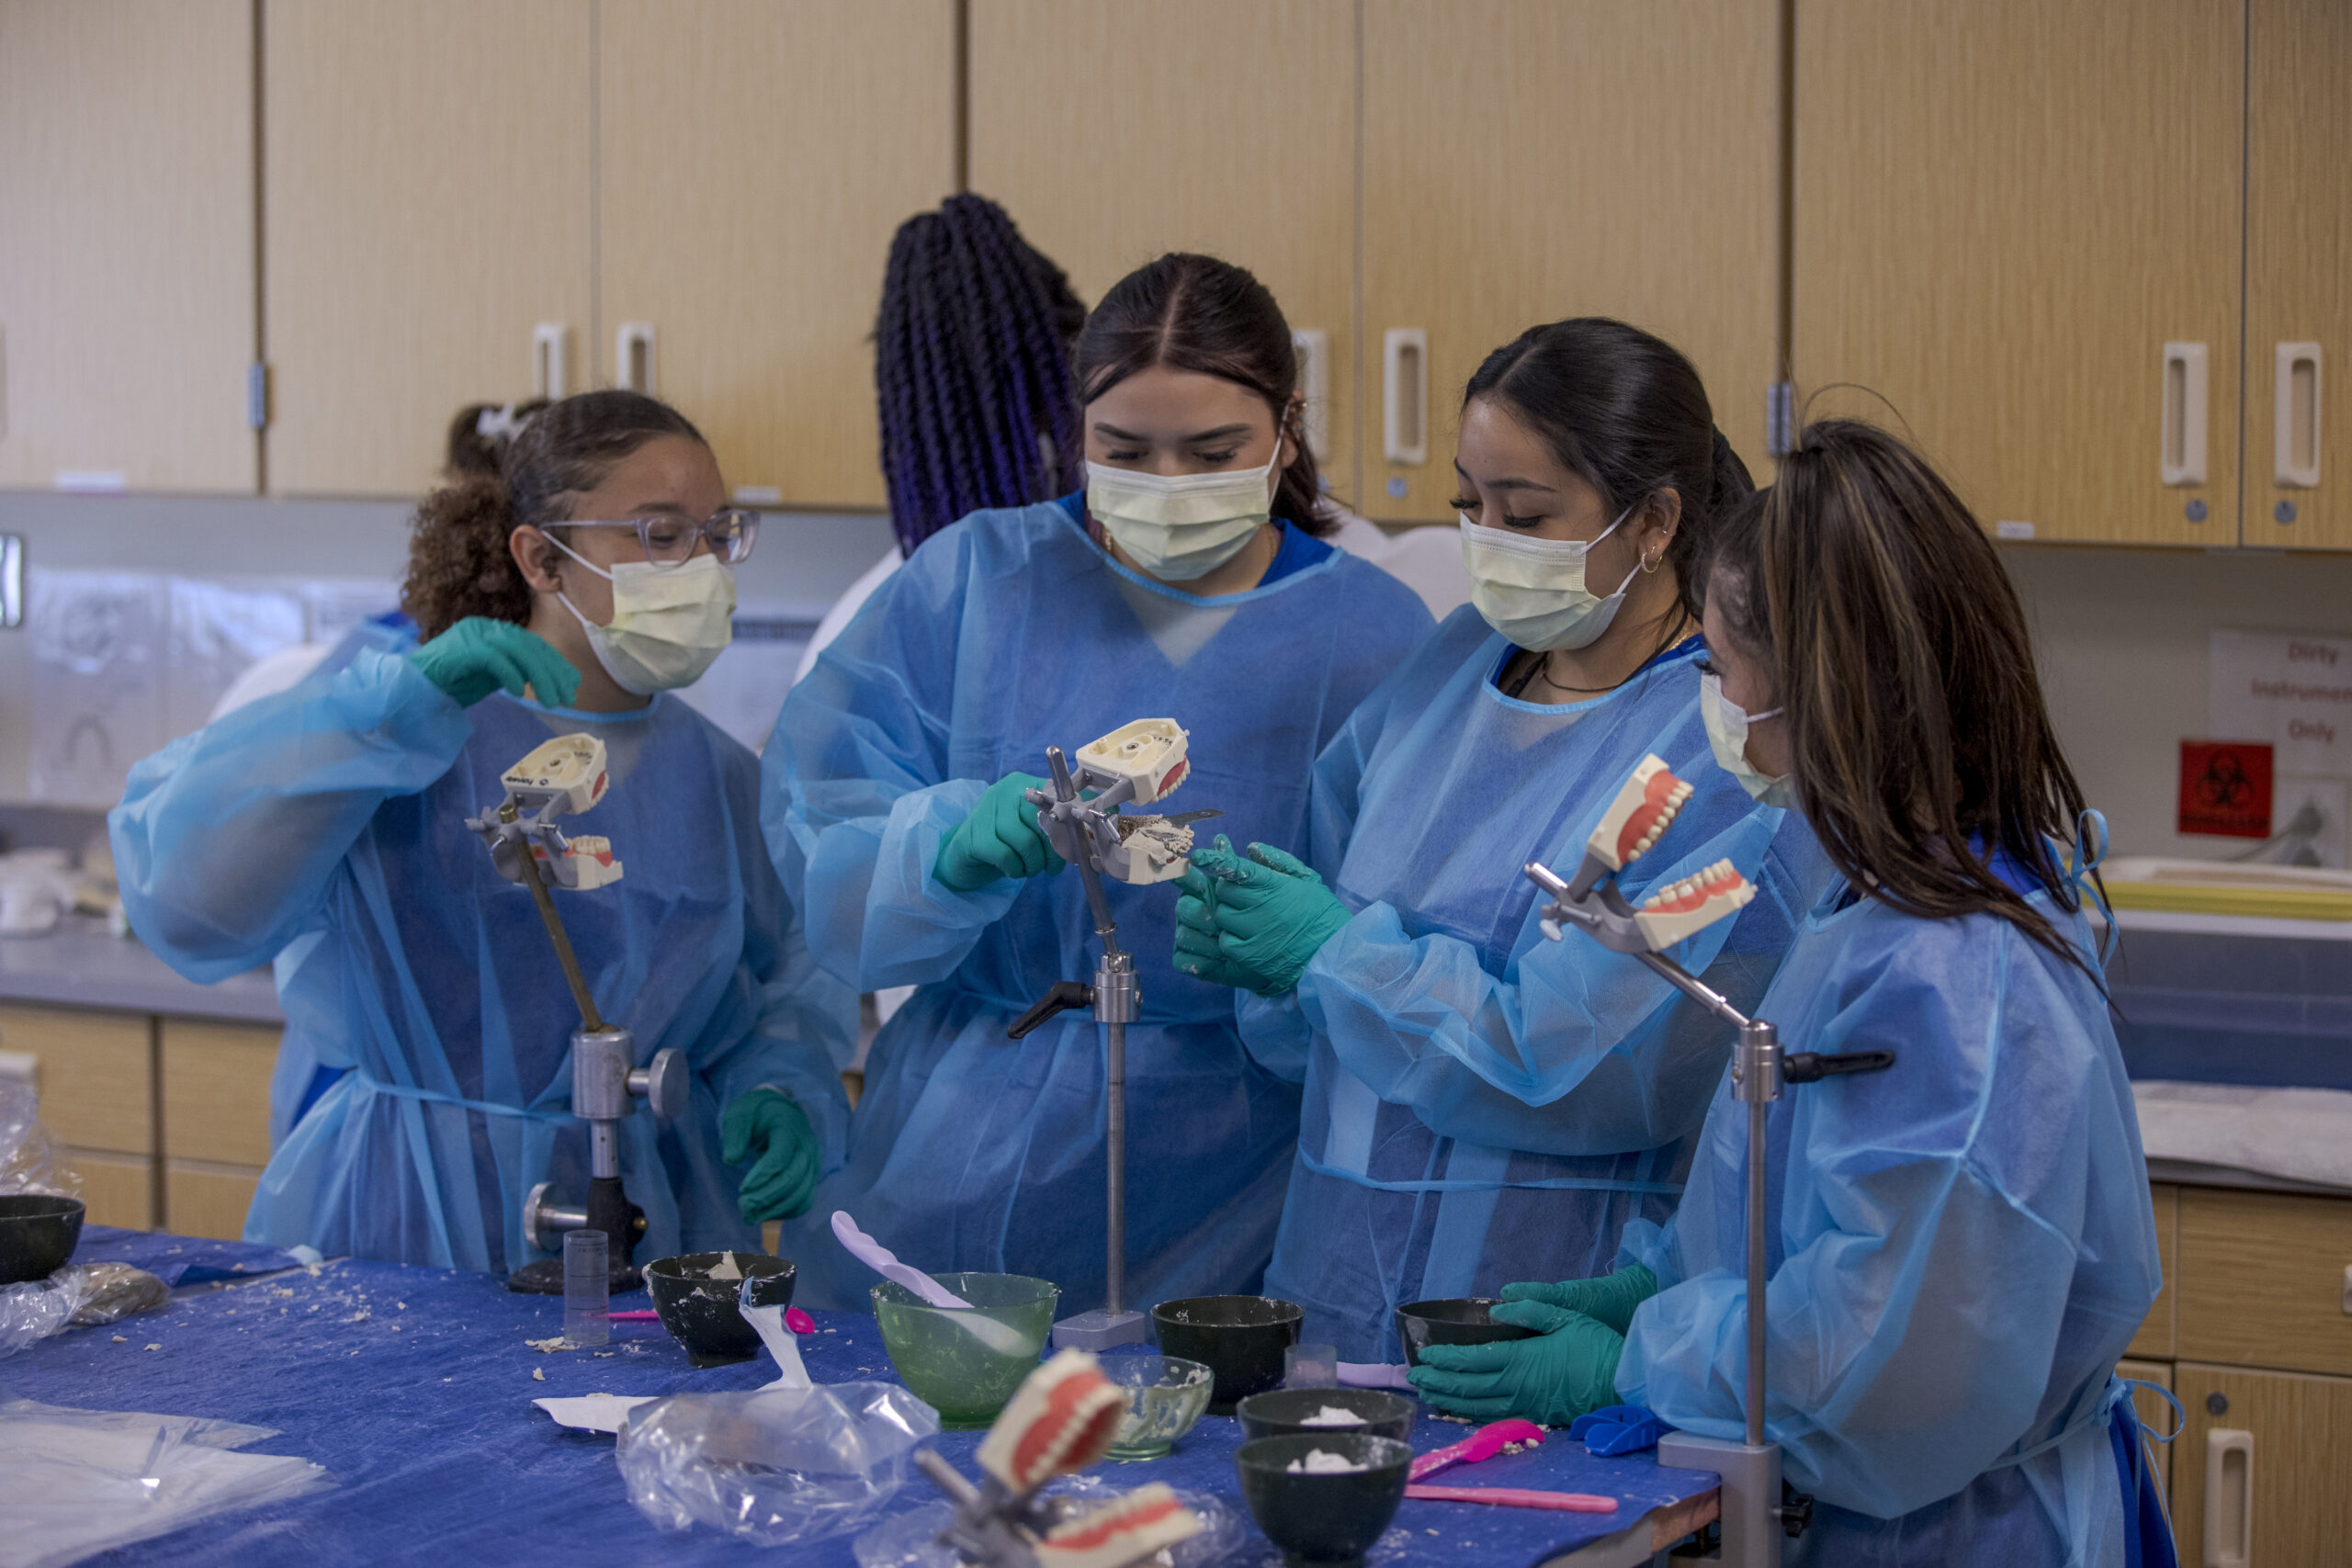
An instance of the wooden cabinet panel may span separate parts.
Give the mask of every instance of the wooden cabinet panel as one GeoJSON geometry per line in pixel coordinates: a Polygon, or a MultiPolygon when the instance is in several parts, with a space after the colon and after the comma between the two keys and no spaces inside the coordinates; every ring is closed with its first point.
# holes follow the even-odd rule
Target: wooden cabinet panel
{"type": "Polygon", "coordinates": [[[280,1039],[280,1031],[166,1019],[160,1024],[164,1148],[173,1157],[261,1166],[269,1160],[270,1082],[280,1039]]]}
{"type": "Polygon", "coordinates": [[[2188,1188],[2179,1194],[2178,1351],[2182,1358],[2319,1372],[2352,1373],[2352,1315],[2344,1311],[2345,1269],[2352,1264],[2352,1200],[2188,1188]]]}
{"type": "Polygon", "coordinates": [[[1320,464],[1336,495],[1354,505],[1358,493],[1355,441],[1359,365],[1355,313],[1356,7],[1352,0],[1191,0],[1180,6],[1151,0],[982,0],[971,9],[969,186],[1003,204],[1035,246],[1063,266],[1090,307],[1125,274],[1167,251],[1205,252],[1250,269],[1274,294],[1294,329],[1327,333],[1329,402],[1317,411],[1328,446],[1320,464]]]}
{"type": "Polygon", "coordinates": [[[56,1151],[62,1164],[79,1179],[87,1223],[142,1230],[154,1228],[153,1196],[154,1170],[151,1158],[62,1147],[56,1151]]]}
{"type": "Polygon", "coordinates": [[[1484,356],[1531,325],[1586,313],[1616,316],[1659,333],[1691,356],[1705,381],[1720,427],[1760,479],[1766,477],[1763,406],[1777,368],[1780,75],[1778,7],[1765,0],[1463,0],[1439,6],[1402,0],[1363,0],[1363,401],[1359,412],[1366,513],[1385,520],[1449,520],[1453,434],[1461,389],[1484,356]],[[1380,364],[1385,332],[1396,327],[1427,332],[1427,459],[1418,466],[1385,460],[1380,364]]]}
{"type": "Polygon", "coordinates": [[[882,502],[870,339],[891,234],[904,219],[938,202],[955,187],[956,18],[951,0],[604,0],[599,14],[601,323],[594,356],[608,384],[621,379],[612,340],[620,324],[644,322],[654,328],[652,390],[680,408],[709,438],[730,486],[772,488],[790,505],[876,505],[882,502]]]}
{"type": "Polygon", "coordinates": [[[146,1016],[9,1006],[0,1008],[0,1048],[33,1053],[38,1062],[36,1083],[43,1122],[60,1143],[107,1152],[146,1154],[154,1151],[151,1022],[146,1016]]]}
{"type": "Polygon", "coordinates": [[[0,5],[0,485],[49,488],[67,469],[113,474],[131,489],[250,492],[255,485],[258,443],[246,420],[245,380],[255,352],[253,27],[250,0],[88,0],[54,4],[0,5]]]}
{"type": "Polygon", "coordinates": [[[2246,294],[2245,543],[2256,545],[2352,548],[2352,8],[2336,0],[2251,0],[2249,16],[2246,294]],[[2279,344],[2319,344],[2318,487],[2278,482],[2276,394],[2279,344]],[[2281,526],[2277,509],[2291,505],[2293,517],[2281,526]]]}
{"type": "MultiPolygon", "coordinates": [[[[592,321],[591,5],[588,0],[405,0],[398,6],[350,6],[339,0],[265,0],[263,35],[266,347],[272,372],[273,412],[267,444],[269,489],[277,493],[412,495],[429,488],[443,465],[448,421],[468,401],[524,397],[534,391],[534,327],[547,321],[570,328],[571,390],[583,389],[592,321]]],[[[666,106],[678,119],[740,125],[740,107],[689,93],[666,106]]],[[[671,235],[673,255],[707,254],[707,236],[671,235]]]]}
{"type": "Polygon", "coordinates": [[[2131,1356],[2165,1359],[2175,1355],[2177,1245],[2178,1212],[2178,1188],[2169,1184],[2154,1184],[2151,1188],[2163,1283],[2158,1297],[2128,1349],[2131,1356]]]}
{"type": "Polygon", "coordinates": [[[242,1239],[245,1220],[257,1183],[259,1172],[233,1168],[217,1168],[177,1159],[166,1161],[164,1172],[164,1228],[177,1235],[229,1240],[242,1239]]]}
{"type": "MultiPolygon", "coordinates": [[[[2163,1398],[2147,1391],[2136,1389],[2131,1393],[2136,1416],[2143,1427],[2154,1434],[2174,1433],[2181,1419],[2163,1398]]],[[[2126,1359],[2118,1362],[2116,1375],[2168,1390],[2173,1387],[2175,1374],[2172,1362],[2126,1359]]],[[[2159,1486],[2167,1497],[2172,1492],[2172,1444],[2157,1442],[2151,1445],[2159,1486]]]]}
{"type": "Polygon", "coordinates": [[[2205,1531],[2209,1506],[2205,1483],[2211,1434],[2218,1429],[2251,1434],[2250,1495],[2251,1552],[2242,1560],[2267,1568],[2339,1568],[2352,1533],[2352,1380],[2255,1371],[2182,1361],[2177,1366],[2175,1388],[2187,1415],[2173,1457],[2172,1517],[2183,1563],[2208,1562],[2205,1531]]]}
{"type": "Polygon", "coordinates": [[[2036,539],[2222,546],[2236,544],[2244,9],[2217,0],[2153,0],[2132,8],[2127,24],[2101,0],[1797,0],[1792,350],[1800,397],[1833,383],[1857,383],[1892,402],[1844,392],[1814,402],[1814,413],[1849,412],[1909,428],[1985,523],[2030,524],[2036,539]],[[2160,482],[2165,344],[2175,340],[2206,345],[2206,482],[2179,488],[2160,482]]]}

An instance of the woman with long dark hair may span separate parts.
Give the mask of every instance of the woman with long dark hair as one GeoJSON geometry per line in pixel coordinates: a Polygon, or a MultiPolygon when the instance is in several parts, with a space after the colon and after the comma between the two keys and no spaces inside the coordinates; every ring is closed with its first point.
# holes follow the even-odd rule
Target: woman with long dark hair
{"type": "MultiPolygon", "coordinates": [[[[1023,791],[1042,784],[1047,746],[1075,749],[1141,717],[1173,717],[1190,732],[1191,775],[1171,808],[1216,807],[1250,833],[1290,837],[1302,826],[1311,760],[1343,717],[1430,626],[1410,590],[1323,542],[1289,328],[1272,295],[1245,270],[1203,255],[1169,254],[1119,282],[1091,315],[1075,351],[1087,482],[1057,502],[974,513],[921,544],[789,695],[764,758],[770,843],[786,884],[805,909],[819,962],[856,987],[921,987],[874,1043],[845,1168],[827,1177],[809,1219],[786,1232],[808,1298],[826,1307],[862,1307],[870,1277],[816,1226],[838,1207],[921,1268],[1042,1274],[1063,1286],[1067,1309],[1097,1305],[1104,1293],[1105,1078],[1102,1030],[1083,1010],[1063,1013],[1015,1043],[1005,1028],[1056,983],[1091,975],[1097,947],[1078,876],[1062,871],[1023,791]]],[[[1128,1028],[1126,1255],[1134,1300],[1254,1289],[1272,1246],[1299,1105],[1295,1089],[1253,1066],[1237,1039],[1230,992],[1170,968],[1173,892],[1110,883],[1122,946],[1137,954],[1142,1019],[1128,1028]]]]}
{"type": "Polygon", "coordinates": [[[1679,850],[1643,857],[1627,883],[1637,897],[1728,859],[1760,892],[1753,905],[1682,944],[1679,956],[1727,996],[1752,1002],[1785,949],[1818,864],[1802,826],[1705,773],[1691,559],[1721,514],[1750,490],[1688,359],[1657,337],[1612,320],[1577,319],[1534,328],[1489,355],[1467,386],[1457,455],[1463,551],[1475,595],[1353,714],[1316,764],[1305,863],[1272,844],[1195,852],[1179,912],[1178,967],[1248,988],[1241,1030],[1261,1066],[1306,1085],[1305,1119],[1267,1289],[1306,1307],[1307,1337],[1335,1343],[1348,1360],[1398,1360],[1392,1310],[1404,1302],[1489,1295],[1503,1280],[1603,1269],[1627,1220],[1669,1215],[1727,1044],[1712,1018],[1623,953],[1544,942],[1524,863],[1537,859],[1572,871],[1596,820],[1645,754],[1656,753],[1702,787],[1681,807],[1679,850]]]}
{"type": "MultiPolygon", "coordinates": [[[[1724,530],[1703,572],[1710,732],[1724,770],[1751,794],[1789,799],[1813,826],[1838,875],[1806,915],[1779,976],[1756,1009],[1792,1052],[1894,1051],[1889,1069],[1824,1078],[1770,1106],[1766,1424],[1792,1483],[1816,1499],[1810,1529],[1787,1551],[1792,1562],[2041,1564],[2170,1562],[2170,1540],[2115,1365],[2155,1299],[2161,1276],[2136,1116],[2084,906],[2100,832],[2056,740],[2039,688],[2021,606],[1979,523],[1926,462],[1882,430],[1835,421],[1804,431],[1774,487],[1724,530]]],[[[1507,1287],[1545,1333],[1509,1347],[1452,1348],[1419,1374],[1455,1409],[1559,1420],[1623,1395],[1681,1428],[1736,1438],[1745,1388],[1747,1111],[1726,1080],[1714,1097],[1684,1203],[1670,1224],[1629,1226],[1615,1272],[1600,1279],[1507,1287]]]]}

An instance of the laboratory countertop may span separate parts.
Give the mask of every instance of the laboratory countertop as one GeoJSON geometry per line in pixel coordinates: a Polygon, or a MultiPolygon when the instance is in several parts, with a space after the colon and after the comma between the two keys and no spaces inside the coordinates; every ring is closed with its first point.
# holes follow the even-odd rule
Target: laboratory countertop
{"type": "Polygon", "coordinates": [[[271,972],[266,966],[207,987],[183,978],[136,940],[109,936],[102,920],[73,916],[48,936],[0,938],[0,1002],[85,1008],[269,1025],[284,1023],[271,972]]]}
{"type": "MultiPolygon", "coordinates": [[[[275,1429],[248,1451],[304,1456],[333,1473],[334,1488],[284,1503],[215,1517],[135,1547],[141,1567],[492,1562],[513,1568],[745,1562],[752,1549],[707,1526],[664,1535],[629,1504],[609,1438],[560,1427],[529,1402],[548,1395],[751,1391],[775,1376],[766,1359],[699,1371],[655,1325],[618,1324],[607,1348],[544,1352],[529,1343],[560,1335],[560,1298],[514,1296],[490,1275],[348,1260],[231,1282],[220,1276],[285,1259],[267,1249],[92,1228],[82,1253],[153,1266],[204,1263],[164,1308],[110,1327],[72,1330],[34,1346],[6,1363],[11,1393],[51,1404],[214,1417],[275,1429]]],[[[1714,1517],[1715,1476],[1659,1466],[1649,1454],[1600,1460],[1557,1432],[1539,1448],[1450,1472],[1447,1483],[1606,1493],[1621,1499],[1616,1515],[1588,1515],[1408,1500],[1372,1556],[1384,1568],[1447,1564],[1633,1564],[1714,1517]]],[[[1232,1457],[1240,1435],[1232,1418],[1207,1416],[1165,1459],[1090,1472],[1122,1491],[1154,1480],[1222,1498],[1234,1509],[1234,1543],[1222,1563],[1273,1568],[1282,1559],[1240,1510],[1232,1457]]],[[[815,1381],[897,1380],[869,1316],[820,1313],[802,1356],[815,1381]]],[[[795,1568],[853,1568],[854,1534],[789,1548],[795,1568]]],[[[942,1454],[970,1476],[980,1433],[933,1438],[942,1454]]],[[[1417,1451],[1460,1439],[1466,1429],[1424,1416],[1412,1436],[1417,1451]]],[[[885,1509],[891,1516],[934,1502],[933,1488],[917,1474],[885,1509]]],[[[635,1292],[615,1300],[616,1309],[648,1304],[635,1292]]]]}

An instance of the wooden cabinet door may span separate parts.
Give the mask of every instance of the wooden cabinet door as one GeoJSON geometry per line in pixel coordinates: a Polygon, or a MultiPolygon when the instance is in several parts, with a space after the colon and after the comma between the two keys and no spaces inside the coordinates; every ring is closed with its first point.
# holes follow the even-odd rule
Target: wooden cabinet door
{"type": "Polygon", "coordinates": [[[2352,1268],[2352,1199],[2185,1187],[2179,1190],[2177,1349],[2182,1358],[2338,1374],[2352,1374],[2352,1315],[2344,1312],[2346,1270],[2352,1268]]]}
{"type": "Polygon", "coordinates": [[[2352,548],[2352,8],[2338,0],[2251,0],[2249,22],[2246,278],[2246,391],[2245,543],[2273,547],[2352,548]]]}
{"type": "Polygon", "coordinates": [[[650,327],[650,390],[679,407],[710,438],[726,479],[746,501],[818,506],[882,503],[871,340],[890,238],[899,223],[955,188],[956,34],[953,0],[603,0],[599,26],[599,371],[608,384],[644,385],[644,372],[617,363],[616,340],[624,328],[650,327]]]}
{"type": "Polygon", "coordinates": [[[969,187],[1003,204],[1030,243],[1062,266],[1090,307],[1125,275],[1169,250],[1207,253],[1248,268],[1274,293],[1295,332],[1325,333],[1324,401],[1307,411],[1323,472],[1336,496],[1353,505],[1358,495],[1355,439],[1359,368],[1355,313],[1356,5],[1345,0],[978,0],[970,12],[969,187]]]}
{"type": "Polygon", "coordinates": [[[178,491],[251,492],[256,485],[258,442],[247,421],[246,377],[255,353],[253,22],[249,0],[12,0],[0,6],[0,485],[45,488],[62,482],[178,491]]]}
{"type": "Polygon", "coordinates": [[[2185,1424],[2171,1458],[2173,1522],[2182,1563],[2247,1562],[2265,1568],[2340,1568],[2352,1535],[2352,1379],[2265,1372],[2183,1361],[2177,1366],[2174,1389],[2185,1410],[2185,1424]],[[2208,1493],[2209,1468],[2220,1471],[2221,1496],[2208,1493]],[[2216,1432],[2245,1434],[2222,1439],[2221,1463],[2213,1464],[2216,1432]]]}
{"type": "Polygon", "coordinates": [[[1779,7],[1768,0],[1363,0],[1363,399],[1359,410],[1366,513],[1379,519],[1451,521],[1453,439],[1462,388],[1485,356],[1532,325],[1589,313],[1619,317],[1659,334],[1691,356],[1706,384],[1720,427],[1759,479],[1765,478],[1764,401],[1777,367],[1780,124],[1779,7]],[[1416,398],[1410,345],[1401,342],[1403,414],[1402,436],[1421,438],[1421,461],[1389,461],[1383,380],[1391,331],[1424,333],[1425,395],[1416,398]]]}
{"type": "Polygon", "coordinates": [[[1842,392],[1814,401],[1814,413],[1854,413],[1909,430],[1988,525],[2003,537],[2210,546],[2236,545],[2244,11],[2241,0],[2149,0],[2121,12],[2100,0],[1797,0],[1792,351],[1799,398],[1834,383],[1855,383],[1886,400],[1842,392]],[[2201,344],[2204,419],[2191,422],[2196,356],[2182,356],[2179,439],[2203,447],[2202,482],[2166,483],[2166,344],[2201,344]]]}
{"type": "Polygon", "coordinates": [[[342,0],[265,0],[263,31],[266,349],[273,378],[266,480],[273,493],[413,496],[434,484],[445,459],[447,424],[465,403],[523,398],[536,391],[535,330],[545,322],[567,334],[569,390],[582,390],[592,303],[591,0],[403,0],[401,5],[353,6],[342,0]]]}

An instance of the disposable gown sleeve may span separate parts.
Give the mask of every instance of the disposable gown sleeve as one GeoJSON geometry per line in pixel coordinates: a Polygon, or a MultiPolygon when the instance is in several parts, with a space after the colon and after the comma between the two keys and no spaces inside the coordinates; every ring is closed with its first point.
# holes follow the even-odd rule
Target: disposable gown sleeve
{"type": "MultiPolygon", "coordinates": [[[[1556,943],[1540,936],[1532,903],[1517,956],[1500,978],[1487,970],[1473,944],[1440,931],[1413,935],[1390,906],[1368,904],[1315,956],[1296,994],[1307,1027],[1329,1040],[1339,1061],[1385,1101],[1408,1105],[1433,1132],[1487,1145],[1567,1156],[1657,1147],[1689,1131],[1720,1073],[1729,1037],[1724,1026],[1637,962],[1572,932],[1556,943]]],[[[1763,807],[1740,815],[1629,896],[1728,858],[1758,889],[1749,907],[1677,946],[1672,955],[1738,1005],[1752,1005],[1770,979],[1794,925],[1794,875],[1773,850],[1785,814],[1763,807]]]]}
{"type": "MultiPolygon", "coordinates": [[[[1924,1116],[1917,1092],[1875,1076],[1829,1079],[1803,1090],[1812,1113],[1783,1162],[1790,1181],[1780,1224],[1787,1252],[1768,1283],[1768,1438],[1781,1445],[1792,1482],[1838,1506],[1889,1519],[1955,1493],[2008,1452],[2040,1419],[2081,1253],[2081,1167],[2100,1156],[2120,1129],[2053,1122],[2047,1101],[2097,1102],[2049,1084],[2034,1136],[2035,1191],[2018,1179],[2015,1156],[1982,1147],[1977,1134],[1997,1111],[1981,1097],[1951,1095],[1924,1116]],[[1905,1108],[1897,1116],[1872,1110],[1893,1100],[1905,1108]]],[[[1618,1260],[1647,1262],[1666,1288],[1642,1305],[1632,1325],[1616,1382],[1621,1394],[1683,1429],[1736,1439],[1742,1429],[1747,1293],[1742,1269],[1708,1260],[1684,1280],[1674,1229],[1631,1225],[1618,1260]]],[[[1846,1008],[1810,1047],[1826,1053],[1894,1047],[1915,1081],[1938,1072],[1937,1057],[1980,1060],[1986,1048],[2065,1058],[2030,1021],[1994,1010],[1988,1028],[1982,987],[1960,997],[1918,986],[1887,988],[1846,1008]]]]}
{"type": "Polygon", "coordinates": [[[1023,884],[1009,878],[967,894],[947,888],[931,875],[940,847],[994,780],[950,777],[947,752],[957,662],[964,543],[954,529],[934,538],[882,585],[787,696],[763,761],[762,821],[774,863],[788,897],[803,915],[816,964],[858,991],[933,982],[954,972],[990,925],[1009,911],[1023,884]]]}
{"type": "Polygon", "coordinates": [[[465,712],[402,657],[365,648],[345,667],[241,707],[133,766],[121,802],[108,814],[109,837],[128,919],[142,941],[184,976],[212,983],[269,961],[322,908],[332,876],[382,802],[430,787],[455,762],[473,731],[465,712]]]}

